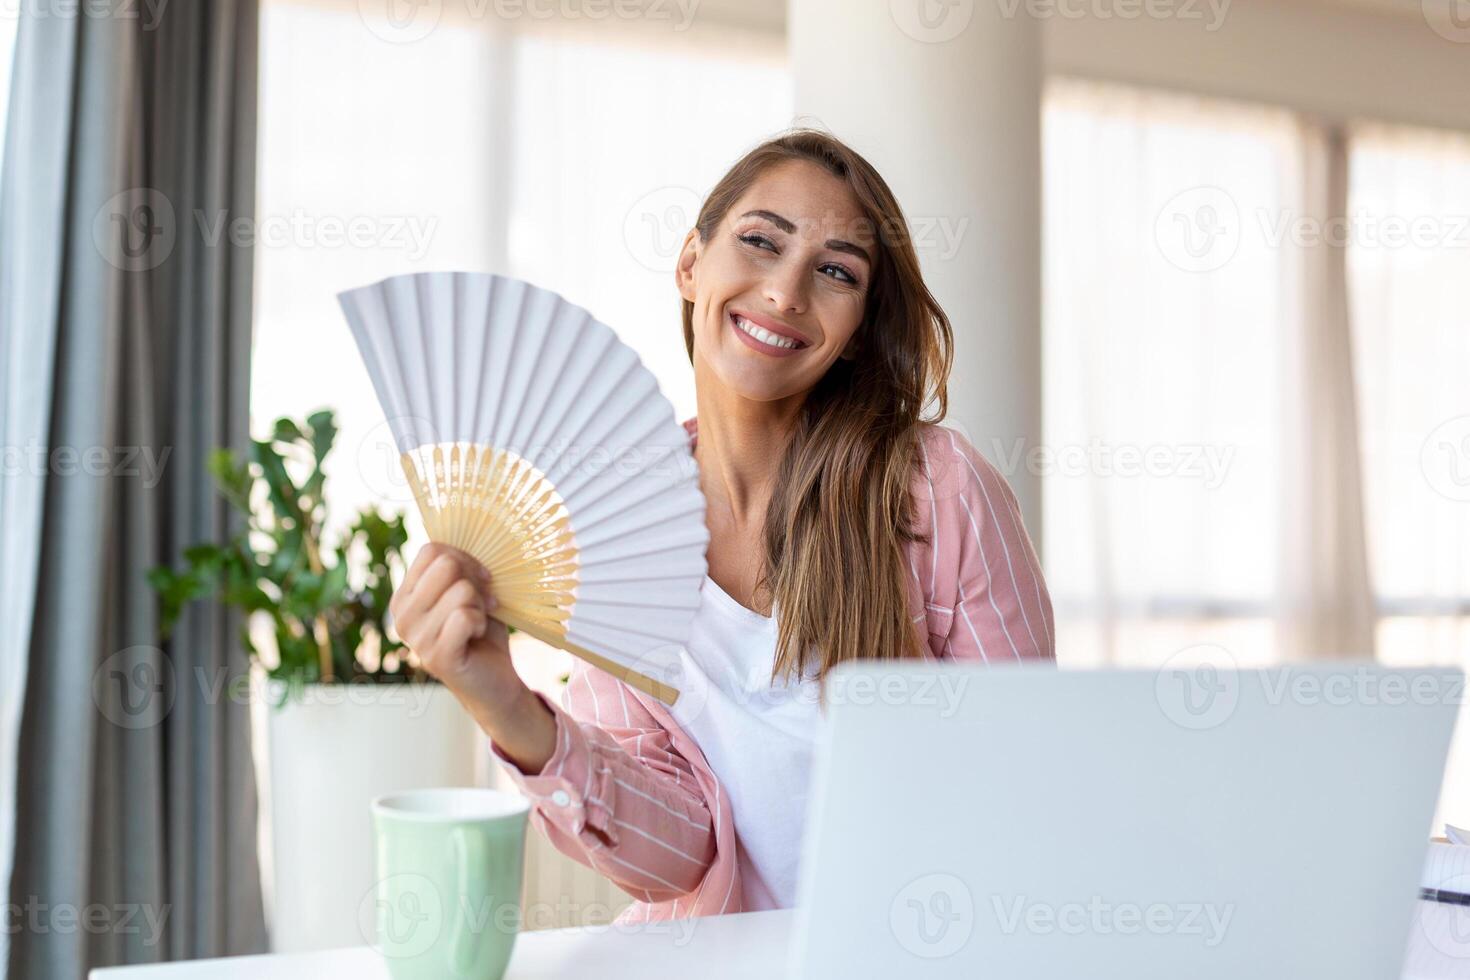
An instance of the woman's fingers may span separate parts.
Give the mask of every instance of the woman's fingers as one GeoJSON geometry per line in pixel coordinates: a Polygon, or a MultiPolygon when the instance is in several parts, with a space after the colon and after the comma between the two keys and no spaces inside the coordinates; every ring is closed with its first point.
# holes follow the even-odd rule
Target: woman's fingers
{"type": "Polygon", "coordinates": [[[451,610],[447,615],[435,642],[435,647],[447,653],[466,649],[471,641],[484,635],[488,625],[485,615],[468,607],[461,606],[451,610]]]}
{"type": "Polygon", "coordinates": [[[443,546],[436,543],[430,543],[420,549],[407,571],[399,587],[399,592],[406,595],[415,589],[427,568],[441,555],[445,553],[447,549],[443,546]]]}
{"type": "Polygon", "coordinates": [[[390,613],[397,623],[407,623],[422,616],[435,607],[446,591],[460,581],[467,581],[484,596],[490,596],[490,575],[479,562],[460,550],[437,544],[431,544],[422,549],[390,601],[390,613]]]}
{"type": "Polygon", "coordinates": [[[475,616],[478,623],[483,621],[486,610],[486,600],[472,581],[461,578],[446,589],[434,605],[418,618],[417,633],[425,646],[441,646],[441,634],[449,618],[461,608],[475,616]]]}

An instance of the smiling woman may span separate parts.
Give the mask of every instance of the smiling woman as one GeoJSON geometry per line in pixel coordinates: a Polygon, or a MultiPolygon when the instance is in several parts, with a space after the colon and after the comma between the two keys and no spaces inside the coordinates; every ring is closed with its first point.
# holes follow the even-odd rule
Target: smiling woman
{"type": "Polygon", "coordinates": [[[769,495],[761,499],[721,472],[710,479],[711,575],[747,605],[779,604],[783,611],[774,676],[803,672],[808,646],[822,651],[822,670],[843,659],[916,655],[917,645],[903,604],[904,546],[912,534],[908,460],[914,459],[918,422],[931,395],[938,399],[937,418],[944,415],[952,342],[950,323],[922,281],[897,201],[874,169],[841,142],[821,132],[800,130],[764,144],[740,161],[711,193],[685,243],[676,274],[683,301],[685,346],[694,365],[706,444],[733,448],[767,442],[759,457],[786,465],[772,470],[769,495]],[[848,580],[869,583],[867,594],[821,595],[810,583],[848,580]],[[898,232],[881,241],[876,229],[898,232]]]}
{"type": "Polygon", "coordinates": [[[462,554],[422,553],[395,598],[400,632],[426,640],[418,654],[471,710],[512,779],[533,799],[533,821],[561,851],[595,869],[639,900],[622,918],[628,922],[792,906],[814,745],[829,669],[844,660],[921,658],[1018,662],[1054,657],[1052,608],[1014,496],[1002,476],[957,433],[935,424],[944,417],[952,337],[948,320],[923,282],[904,216],[887,185],[868,162],[830,134],[800,129],[758,145],[716,184],[683,242],[674,271],[700,415],[685,422],[698,465],[710,535],[702,602],[680,657],[679,699],[671,709],[597,669],[576,665],[562,707],[521,683],[479,596],[488,587],[462,554]]]}

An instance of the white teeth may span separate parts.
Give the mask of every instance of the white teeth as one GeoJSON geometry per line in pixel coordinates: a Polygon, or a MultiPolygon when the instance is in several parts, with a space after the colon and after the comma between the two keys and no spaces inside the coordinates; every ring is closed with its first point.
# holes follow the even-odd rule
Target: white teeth
{"type": "Polygon", "coordinates": [[[788,349],[794,348],[798,346],[795,341],[770,332],[750,323],[738,315],[733,315],[732,319],[737,328],[761,341],[770,345],[788,349]]]}

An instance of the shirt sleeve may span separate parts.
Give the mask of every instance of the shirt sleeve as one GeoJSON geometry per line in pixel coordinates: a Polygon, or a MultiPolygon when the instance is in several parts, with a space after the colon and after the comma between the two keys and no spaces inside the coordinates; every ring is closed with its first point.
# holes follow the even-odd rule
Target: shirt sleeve
{"type": "Polygon", "coordinates": [[[954,572],[954,594],[944,648],[946,657],[998,663],[1055,659],[1053,608],[1036,553],[1026,531],[1016,497],[1001,473],[963,437],[948,429],[942,430],[935,449],[952,454],[943,463],[954,475],[954,492],[945,502],[948,513],[936,523],[934,549],[954,572]]]}
{"type": "Polygon", "coordinates": [[[709,803],[688,761],[673,746],[670,735],[617,678],[577,661],[560,706],[538,693],[556,719],[556,750],[538,774],[525,774],[492,740],[491,749],[518,788],[533,802],[532,820],[560,851],[603,874],[635,898],[648,902],[667,901],[695,891],[715,859],[716,839],[709,803]]]}

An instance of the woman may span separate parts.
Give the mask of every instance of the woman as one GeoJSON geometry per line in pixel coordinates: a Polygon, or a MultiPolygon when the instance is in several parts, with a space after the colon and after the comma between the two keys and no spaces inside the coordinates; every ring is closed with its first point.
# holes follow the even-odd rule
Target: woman
{"type": "Polygon", "coordinates": [[[799,129],[749,152],[714,188],[684,244],[676,270],[686,345],[695,373],[699,422],[686,422],[707,503],[708,570],[673,710],[579,661],[561,707],[527,689],[511,665],[505,628],[485,614],[493,607],[488,573],[464,553],[432,544],[420,552],[394,597],[392,613],[404,640],[470,711],[519,786],[534,802],[533,819],[558,848],[608,877],[637,899],[623,921],[704,915],[793,905],[812,741],[825,671],[844,659],[922,657],[1009,662],[1053,658],[1051,604],[1013,495],[1002,477],[959,434],[931,423],[944,417],[952,338],[948,320],[924,285],[902,213],[886,184],[867,161],[830,135],[799,129]]]}

